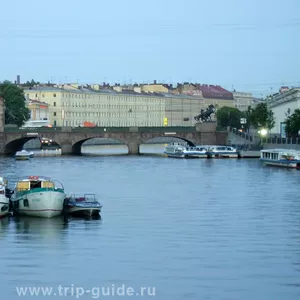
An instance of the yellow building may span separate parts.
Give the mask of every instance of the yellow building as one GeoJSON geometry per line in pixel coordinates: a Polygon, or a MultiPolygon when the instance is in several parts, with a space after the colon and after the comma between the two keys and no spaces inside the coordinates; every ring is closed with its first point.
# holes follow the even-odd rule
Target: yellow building
{"type": "Polygon", "coordinates": [[[145,93],[168,93],[169,91],[169,89],[163,84],[156,84],[156,82],[152,84],[146,84],[139,86],[141,87],[141,91],[145,93]]]}
{"type": "Polygon", "coordinates": [[[24,90],[25,95],[30,99],[47,103],[49,106],[49,117],[50,123],[54,126],[70,126],[74,127],[86,122],[90,122],[102,127],[121,127],[136,126],[140,127],[163,126],[194,126],[196,122],[193,118],[200,113],[201,109],[207,108],[209,104],[216,104],[220,107],[225,105],[230,106],[233,100],[211,99],[207,99],[199,96],[192,96],[180,94],[177,95],[168,93],[144,93],[139,90],[133,91],[124,90],[120,92],[109,89],[94,90],[81,87],[78,88],[62,85],[58,87],[41,86],[24,90]]]}

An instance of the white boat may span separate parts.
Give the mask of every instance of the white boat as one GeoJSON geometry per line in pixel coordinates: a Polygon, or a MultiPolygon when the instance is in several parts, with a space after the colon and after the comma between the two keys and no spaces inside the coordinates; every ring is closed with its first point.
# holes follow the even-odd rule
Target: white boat
{"type": "Polygon", "coordinates": [[[262,150],[260,151],[261,155],[260,160],[267,165],[283,167],[290,168],[300,169],[300,151],[295,150],[291,149],[270,149],[266,150],[262,150]]]}
{"type": "Polygon", "coordinates": [[[9,199],[6,194],[7,185],[7,181],[5,178],[1,177],[0,178],[0,218],[2,218],[8,215],[9,213],[9,199]]]}
{"type": "Polygon", "coordinates": [[[73,195],[75,194],[72,195],[65,198],[64,209],[65,213],[69,214],[75,217],[86,217],[97,216],[101,213],[102,205],[97,201],[97,197],[95,194],[73,195]]]}
{"type": "Polygon", "coordinates": [[[238,150],[233,147],[229,146],[222,145],[218,146],[219,145],[215,145],[213,146],[209,146],[207,152],[207,157],[210,158],[238,158],[240,155],[238,150]]]}
{"type": "Polygon", "coordinates": [[[22,151],[17,151],[15,155],[16,160],[28,160],[33,157],[34,157],[34,152],[29,152],[25,150],[20,150],[22,151]]]}
{"type": "Polygon", "coordinates": [[[20,179],[16,184],[13,195],[11,199],[12,207],[13,212],[20,215],[25,215],[29,216],[49,218],[54,217],[60,215],[63,209],[63,205],[65,197],[65,193],[63,185],[59,182],[47,177],[39,176],[30,176],[25,178],[20,179]]]}
{"type": "Polygon", "coordinates": [[[164,152],[168,157],[183,158],[206,158],[207,156],[206,152],[207,150],[206,148],[202,146],[198,146],[194,147],[189,145],[185,142],[179,143],[175,142],[177,143],[171,143],[166,147],[164,152]]]}

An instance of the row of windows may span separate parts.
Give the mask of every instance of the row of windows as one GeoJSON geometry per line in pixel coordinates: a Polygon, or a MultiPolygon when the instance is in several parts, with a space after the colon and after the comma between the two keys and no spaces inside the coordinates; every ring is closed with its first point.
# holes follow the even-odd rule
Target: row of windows
{"type": "MultiPolygon", "coordinates": [[[[149,116],[152,117],[157,116],[161,116],[165,113],[159,111],[153,112],[153,110],[150,114],[146,113],[139,113],[119,112],[66,112],[63,114],[67,117],[106,117],[110,116],[115,117],[145,117],[149,116]]],[[[57,116],[57,112],[53,112],[53,116],[57,116]]]]}
{"type": "MultiPolygon", "coordinates": [[[[157,107],[163,109],[163,106],[158,106],[154,104],[146,105],[140,105],[138,106],[134,104],[99,104],[79,103],[74,103],[62,102],[62,107],[69,107],[88,108],[94,108],[113,109],[127,109],[131,106],[135,106],[133,107],[137,110],[146,110],[152,107],[157,107]]],[[[56,102],[53,102],[53,106],[56,106],[56,102]]]]}
{"type": "Polygon", "coordinates": [[[159,103],[164,101],[164,99],[151,97],[152,98],[145,98],[138,95],[134,96],[125,95],[119,96],[115,96],[97,95],[93,95],[85,93],[81,94],[73,93],[68,93],[64,94],[63,92],[62,96],[63,98],[67,98],[86,99],[90,99],[97,100],[95,99],[103,100],[124,101],[141,101],[141,99],[147,103],[151,102],[155,103],[159,103]]]}
{"type": "MultiPolygon", "coordinates": [[[[96,125],[101,127],[102,126],[144,126],[162,126],[162,122],[158,121],[159,122],[156,122],[152,120],[149,121],[145,120],[135,121],[131,120],[111,120],[108,122],[105,120],[100,120],[94,123],[96,124],[96,125]]],[[[70,121],[66,120],[63,122],[63,126],[79,126],[83,123],[80,121],[70,121]]],[[[56,125],[56,121],[54,121],[55,123],[56,125]]]]}

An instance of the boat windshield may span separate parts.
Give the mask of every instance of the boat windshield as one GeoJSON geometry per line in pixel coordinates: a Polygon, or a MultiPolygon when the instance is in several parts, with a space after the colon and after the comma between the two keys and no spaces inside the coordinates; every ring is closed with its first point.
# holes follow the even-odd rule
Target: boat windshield
{"type": "Polygon", "coordinates": [[[78,194],[73,194],[72,196],[71,194],[70,200],[77,202],[95,202],[96,200],[96,195],[94,194],[86,194],[82,195],[78,194]]]}

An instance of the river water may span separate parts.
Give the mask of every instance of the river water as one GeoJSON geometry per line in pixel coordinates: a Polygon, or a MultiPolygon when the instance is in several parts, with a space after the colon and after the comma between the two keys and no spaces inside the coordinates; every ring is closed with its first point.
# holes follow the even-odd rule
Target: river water
{"type": "Polygon", "coordinates": [[[285,300],[300,299],[300,198],[299,193],[300,171],[263,167],[257,159],[243,160],[212,160],[204,159],[184,160],[153,156],[59,156],[55,157],[36,157],[29,161],[16,161],[11,157],[0,158],[1,175],[6,176],[11,184],[23,175],[45,175],[61,181],[68,193],[96,193],[100,196],[103,206],[102,218],[93,220],[70,218],[67,223],[60,217],[52,219],[16,218],[5,218],[0,221],[1,268],[0,275],[1,299],[101,299],[112,293],[125,299],[194,300],[202,299],[285,300]],[[41,286],[48,289],[38,290],[41,286]]]}

